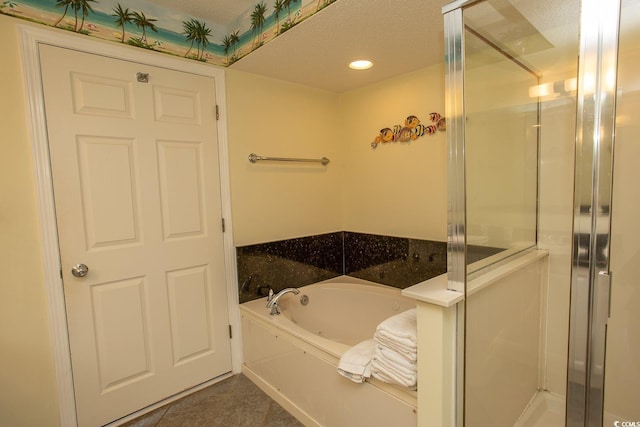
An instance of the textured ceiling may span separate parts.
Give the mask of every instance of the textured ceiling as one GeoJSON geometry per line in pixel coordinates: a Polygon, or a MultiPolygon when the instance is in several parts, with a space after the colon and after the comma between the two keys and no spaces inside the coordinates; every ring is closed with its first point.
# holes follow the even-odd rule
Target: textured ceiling
{"type": "MultiPolygon", "coordinates": [[[[231,69],[245,71],[334,92],[342,92],[444,62],[443,17],[440,9],[451,0],[337,0],[329,6],[232,64],[231,69]],[[360,58],[372,59],[375,67],[364,71],[349,70],[347,63],[360,58]]],[[[572,46],[566,41],[575,39],[577,32],[577,0],[488,0],[485,4],[499,13],[491,13],[499,22],[484,22],[492,16],[479,16],[476,29],[491,36],[491,28],[495,27],[497,40],[503,40],[510,35],[515,45],[526,39],[535,42],[535,55],[520,53],[533,61],[540,71],[552,66],[559,60],[557,48],[563,45],[572,46]],[[507,34],[510,24],[515,30],[507,34]]],[[[250,14],[258,0],[148,0],[153,4],[214,23],[217,32],[228,33],[247,26],[250,14]]],[[[310,6],[325,0],[297,0],[310,6]]],[[[273,9],[273,0],[264,0],[269,12],[273,9]]]]}
{"type": "Polygon", "coordinates": [[[229,68],[250,72],[335,92],[342,92],[416,70],[431,65],[443,62],[443,20],[440,7],[449,1],[433,0],[339,0],[330,6],[233,64],[229,68]],[[347,68],[348,61],[366,57],[374,62],[374,67],[364,71],[354,71],[347,68]]]}

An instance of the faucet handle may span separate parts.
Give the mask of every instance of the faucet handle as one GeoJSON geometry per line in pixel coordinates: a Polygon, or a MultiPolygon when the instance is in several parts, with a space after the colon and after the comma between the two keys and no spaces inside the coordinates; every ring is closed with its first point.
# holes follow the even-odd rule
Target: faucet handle
{"type": "Polygon", "coordinates": [[[267,307],[269,307],[269,303],[271,302],[274,297],[274,292],[272,288],[269,288],[269,292],[267,298],[267,307]]]}

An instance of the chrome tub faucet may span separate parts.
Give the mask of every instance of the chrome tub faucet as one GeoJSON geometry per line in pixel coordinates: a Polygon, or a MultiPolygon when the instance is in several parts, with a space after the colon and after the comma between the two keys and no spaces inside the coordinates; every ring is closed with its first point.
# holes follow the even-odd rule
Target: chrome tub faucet
{"type": "Polygon", "coordinates": [[[280,310],[278,306],[278,302],[281,297],[286,294],[291,293],[295,295],[299,294],[299,289],[295,288],[286,288],[274,295],[273,291],[274,290],[270,289],[266,307],[271,309],[270,315],[280,315],[280,310]]]}

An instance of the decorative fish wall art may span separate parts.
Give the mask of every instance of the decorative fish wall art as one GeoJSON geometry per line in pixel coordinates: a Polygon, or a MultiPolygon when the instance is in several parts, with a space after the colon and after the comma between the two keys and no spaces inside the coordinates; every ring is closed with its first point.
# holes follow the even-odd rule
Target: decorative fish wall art
{"type": "Polygon", "coordinates": [[[421,123],[417,116],[411,115],[406,118],[403,125],[396,125],[391,128],[387,127],[380,130],[379,135],[375,137],[374,141],[371,143],[371,147],[375,149],[380,143],[399,142],[407,143],[425,135],[432,135],[439,131],[446,131],[446,120],[438,112],[431,112],[428,117],[430,124],[426,125],[421,123]]]}

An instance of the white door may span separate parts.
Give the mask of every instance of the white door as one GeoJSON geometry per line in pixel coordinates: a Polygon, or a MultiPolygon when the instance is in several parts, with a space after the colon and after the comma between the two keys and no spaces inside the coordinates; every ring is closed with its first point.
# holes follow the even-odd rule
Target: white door
{"type": "Polygon", "coordinates": [[[41,45],[40,52],[51,162],[77,412],[80,426],[102,425],[231,370],[231,359],[224,262],[215,113],[214,79],[55,47],[41,45]],[[86,264],[89,272],[83,277],[74,277],[71,267],[86,264]]]}

